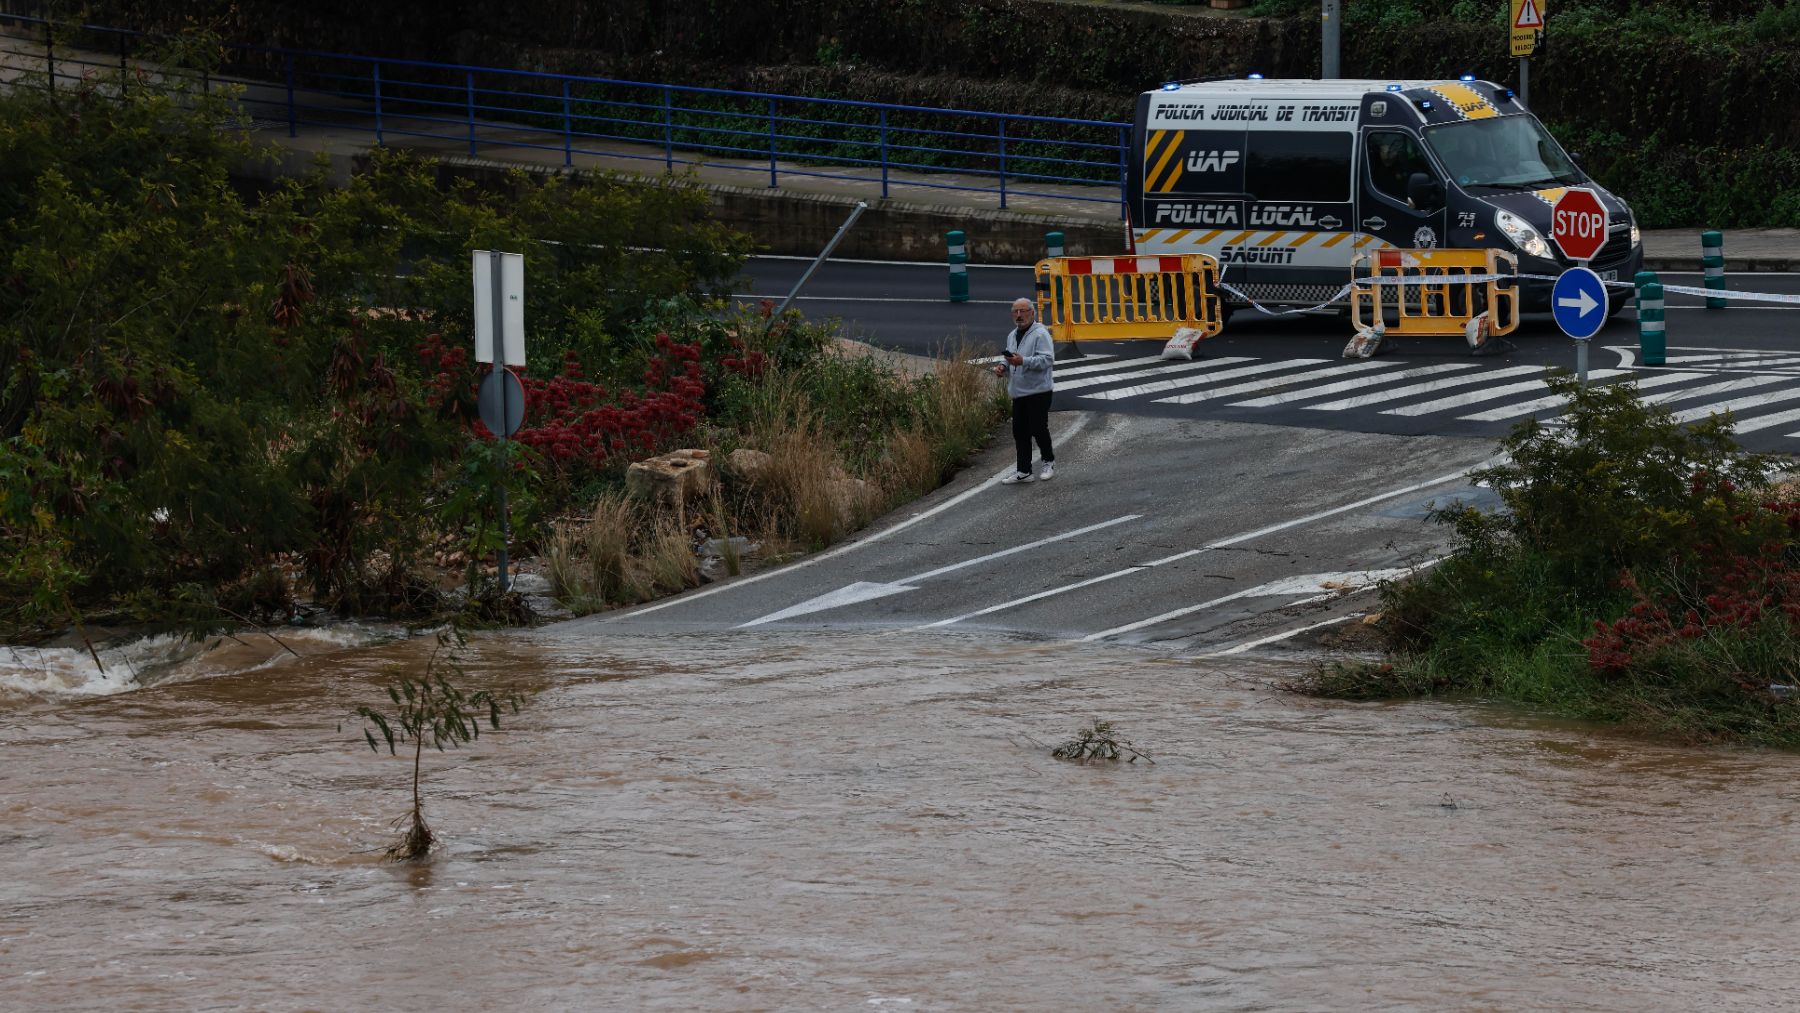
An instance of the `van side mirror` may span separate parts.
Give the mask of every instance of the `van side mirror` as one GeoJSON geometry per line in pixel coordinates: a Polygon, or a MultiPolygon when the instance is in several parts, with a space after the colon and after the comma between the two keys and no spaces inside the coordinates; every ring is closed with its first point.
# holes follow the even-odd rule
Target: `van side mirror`
{"type": "Polygon", "coordinates": [[[1579,168],[1581,166],[1583,159],[1581,153],[1572,151],[1567,153],[1572,164],[1579,168]]]}
{"type": "Polygon", "coordinates": [[[1445,193],[1443,185],[1424,172],[1413,172],[1409,178],[1407,188],[1408,197],[1414,208],[1420,210],[1434,210],[1443,206],[1445,201],[1445,193]]]}

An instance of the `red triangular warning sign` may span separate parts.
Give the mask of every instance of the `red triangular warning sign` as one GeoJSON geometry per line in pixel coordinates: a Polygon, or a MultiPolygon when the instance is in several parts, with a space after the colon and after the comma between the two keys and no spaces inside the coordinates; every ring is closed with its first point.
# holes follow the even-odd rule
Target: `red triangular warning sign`
{"type": "Polygon", "coordinates": [[[1513,25],[1515,29],[1544,29],[1544,20],[1535,0],[1524,0],[1513,25]]]}

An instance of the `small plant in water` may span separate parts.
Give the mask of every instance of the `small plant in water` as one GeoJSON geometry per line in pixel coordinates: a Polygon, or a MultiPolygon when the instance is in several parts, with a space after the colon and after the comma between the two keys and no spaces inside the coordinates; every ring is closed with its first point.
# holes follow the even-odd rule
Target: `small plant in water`
{"type": "Polygon", "coordinates": [[[497,694],[489,689],[466,693],[445,677],[445,669],[460,677],[464,673],[454,664],[439,658],[450,642],[461,643],[456,633],[442,634],[423,675],[415,679],[400,672],[397,682],[386,690],[394,707],[390,714],[363,705],[354,713],[366,721],[364,736],[371,749],[379,753],[377,729],[393,755],[397,755],[397,744],[413,744],[411,811],[395,822],[407,825],[403,837],[385,852],[394,862],[424,858],[436,840],[423,816],[420,788],[422,752],[427,742],[439,750],[478,740],[483,717],[491,728],[498,729],[503,706],[517,714],[520,697],[514,693],[497,694]]]}
{"type": "Polygon", "coordinates": [[[1122,759],[1133,764],[1140,758],[1153,765],[1154,760],[1127,740],[1120,738],[1112,722],[1095,719],[1087,727],[1078,730],[1077,737],[1057,747],[1051,754],[1055,758],[1081,763],[1100,761],[1116,762],[1122,759]]]}

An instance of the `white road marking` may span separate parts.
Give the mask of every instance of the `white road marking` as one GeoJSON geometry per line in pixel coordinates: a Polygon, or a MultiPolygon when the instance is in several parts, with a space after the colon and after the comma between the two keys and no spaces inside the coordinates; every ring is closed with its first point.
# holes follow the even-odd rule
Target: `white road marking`
{"type": "Polygon", "coordinates": [[[1093,363],[1067,367],[1057,366],[1053,372],[1060,388],[1062,378],[1089,374],[1101,371],[1140,366],[1162,361],[1161,356],[1148,356],[1101,363],[1093,363]]]}
{"type": "Polygon", "coordinates": [[[1307,410],[1322,411],[1335,411],[1366,406],[1475,383],[1483,383],[1502,378],[1540,372],[1544,369],[1538,366],[1521,366],[1484,372],[1479,374],[1445,377],[1394,389],[1359,395],[1326,403],[1305,406],[1307,410]]]}
{"type": "Polygon", "coordinates": [[[1081,395],[1084,399],[1116,400],[1183,388],[1213,382],[1287,369],[1314,366],[1331,361],[1323,359],[1292,359],[1230,369],[1215,373],[1157,381],[1136,386],[1081,395]]]}
{"type": "MultiPolygon", "coordinates": [[[[1414,416],[1428,414],[1439,411],[1452,410],[1485,401],[1500,399],[1509,395],[1527,391],[1544,389],[1544,380],[1539,379],[1530,381],[1514,383],[1434,400],[1414,405],[1382,410],[1383,414],[1414,416]]],[[[1589,370],[1590,381],[1606,379],[1627,374],[1630,370],[1618,369],[1589,370]]]]}
{"type": "MultiPolygon", "coordinates": [[[[1014,465],[1010,463],[986,480],[934,506],[891,526],[783,567],[698,590],[622,615],[619,619],[633,618],[666,608],[695,601],[721,592],[738,589],[775,576],[788,574],[879,542],[889,536],[961,504],[970,498],[997,485],[1000,480],[1016,470],[1014,465]]],[[[1074,422],[1064,431],[1055,435],[1056,442],[1061,443],[1071,439],[1084,428],[1092,416],[1087,413],[1076,413],[1074,422]]]]}
{"type": "Polygon", "coordinates": [[[901,591],[916,590],[914,586],[944,574],[1090,533],[1140,518],[1141,514],[1127,514],[1104,521],[993,552],[883,584],[860,582],[742,624],[738,628],[747,628],[778,620],[893,594],[901,591]]]}
{"type": "Polygon", "coordinates": [[[1789,377],[1777,376],[1753,376],[1744,378],[1714,383],[1700,387],[1671,391],[1642,398],[1643,402],[1649,404],[1661,404],[1764,386],[1774,383],[1788,381],[1789,377]]]}
{"type": "MultiPolygon", "coordinates": [[[[1464,420],[1485,421],[1497,421],[1527,415],[1539,410],[1566,406],[1568,398],[1558,395],[1501,407],[1459,417],[1464,420]]],[[[1686,372],[1676,372],[1641,379],[1634,381],[1639,389],[1661,386],[1704,378],[1709,374],[1686,372]]]]}
{"type": "Polygon", "coordinates": [[[1227,357],[1199,362],[1169,362],[1165,360],[1165,364],[1155,368],[1085,377],[1071,381],[1065,381],[1060,374],[1055,381],[1055,387],[1058,392],[1102,384],[1155,377],[1165,377],[1209,369],[1215,365],[1253,361],[1248,357],[1227,357]]]}
{"type": "Polygon", "coordinates": [[[1225,649],[1192,656],[1198,658],[1207,658],[1220,657],[1245,653],[1254,648],[1287,639],[1314,629],[1341,623],[1360,618],[1368,613],[1358,612],[1342,616],[1334,617],[1294,629],[1287,630],[1225,649]]]}
{"type": "Polygon", "coordinates": [[[1400,380],[1478,368],[1478,364],[1468,363],[1453,363],[1414,368],[1370,378],[1355,378],[1305,390],[1291,391],[1234,403],[1230,407],[1269,407],[1365,387],[1400,380]]]}
{"type": "Polygon", "coordinates": [[[1740,409],[1751,408],[1800,398],[1800,388],[1787,388],[1782,390],[1746,396],[1676,412],[1671,416],[1676,423],[1685,423],[1705,418],[1713,414],[1721,414],[1726,411],[1737,413],[1740,409]]]}
{"type": "MultiPolygon", "coordinates": [[[[1791,409],[1738,421],[1735,426],[1735,431],[1740,434],[1770,428],[1800,419],[1800,409],[1791,409]]],[[[1787,434],[1791,436],[1797,434],[1787,434]]]]}
{"type": "Polygon", "coordinates": [[[1282,386],[1311,379],[1393,368],[1401,364],[1393,361],[1369,360],[1345,365],[1333,365],[1326,368],[1239,384],[1213,390],[1192,392],[1172,397],[1156,399],[1156,403],[1187,404],[1282,386]]]}
{"type": "Polygon", "coordinates": [[[907,632],[945,626],[1012,608],[1055,595],[1084,588],[1146,569],[1145,564],[1126,568],[1071,584],[1047,590],[951,618],[922,625],[902,632],[907,632]]]}

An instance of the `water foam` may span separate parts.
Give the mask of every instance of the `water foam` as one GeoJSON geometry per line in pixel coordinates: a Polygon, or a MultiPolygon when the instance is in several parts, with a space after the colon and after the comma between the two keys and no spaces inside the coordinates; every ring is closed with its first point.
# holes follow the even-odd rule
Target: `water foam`
{"type": "Polygon", "coordinates": [[[169,633],[145,636],[99,646],[92,652],[85,646],[26,647],[0,645],[0,695],[20,693],[37,696],[86,697],[114,695],[166,682],[241,673],[299,660],[287,647],[304,657],[363,646],[399,635],[399,630],[354,623],[312,628],[284,628],[279,631],[280,642],[265,634],[251,633],[195,639],[169,633]]]}

